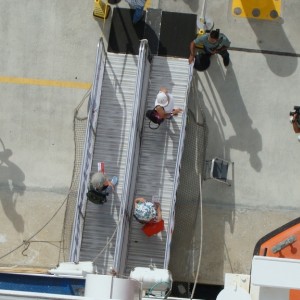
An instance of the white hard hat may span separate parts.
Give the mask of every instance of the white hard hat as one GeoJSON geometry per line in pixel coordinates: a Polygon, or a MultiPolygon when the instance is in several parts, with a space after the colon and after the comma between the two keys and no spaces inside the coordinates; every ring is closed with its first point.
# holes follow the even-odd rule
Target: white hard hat
{"type": "Polygon", "coordinates": [[[157,105],[164,107],[168,105],[168,98],[166,94],[167,93],[165,93],[161,91],[157,94],[157,95],[155,103],[155,106],[159,106],[157,105]]]}

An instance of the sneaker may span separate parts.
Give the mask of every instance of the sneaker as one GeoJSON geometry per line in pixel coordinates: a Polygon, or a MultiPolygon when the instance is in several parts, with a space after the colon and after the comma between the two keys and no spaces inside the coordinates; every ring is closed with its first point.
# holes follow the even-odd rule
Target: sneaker
{"type": "Polygon", "coordinates": [[[225,56],[223,58],[223,63],[226,68],[228,66],[230,62],[229,55],[225,56]]]}
{"type": "Polygon", "coordinates": [[[113,176],[111,180],[111,183],[114,185],[112,186],[116,186],[118,183],[118,177],[117,176],[113,176]]]}

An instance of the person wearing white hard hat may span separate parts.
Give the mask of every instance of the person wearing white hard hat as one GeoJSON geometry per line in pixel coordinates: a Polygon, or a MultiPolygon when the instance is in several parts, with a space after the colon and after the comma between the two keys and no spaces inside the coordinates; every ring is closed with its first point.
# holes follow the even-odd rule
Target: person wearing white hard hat
{"type": "Polygon", "coordinates": [[[168,92],[167,88],[163,87],[161,87],[159,92],[157,95],[155,102],[155,109],[158,114],[160,118],[164,119],[168,118],[172,118],[172,116],[176,116],[183,110],[180,108],[174,108],[174,100],[173,95],[168,92]]]}

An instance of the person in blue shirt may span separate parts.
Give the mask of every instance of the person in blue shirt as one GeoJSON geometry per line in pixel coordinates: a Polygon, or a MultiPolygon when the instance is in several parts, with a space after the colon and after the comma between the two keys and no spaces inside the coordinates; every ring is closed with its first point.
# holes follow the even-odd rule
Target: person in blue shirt
{"type": "Polygon", "coordinates": [[[144,13],[144,8],[146,1],[147,0],[124,0],[129,4],[130,8],[134,9],[134,14],[132,18],[133,25],[140,21],[143,17],[144,13]]]}
{"type": "Polygon", "coordinates": [[[229,47],[231,42],[229,40],[222,32],[221,34],[219,28],[210,32],[199,36],[191,42],[190,46],[190,50],[189,63],[194,62],[194,68],[200,71],[204,71],[209,67],[210,63],[210,57],[215,54],[218,54],[222,56],[224,65],[226,68],[230,62],[229,54],[227,50],[229,47]]]}

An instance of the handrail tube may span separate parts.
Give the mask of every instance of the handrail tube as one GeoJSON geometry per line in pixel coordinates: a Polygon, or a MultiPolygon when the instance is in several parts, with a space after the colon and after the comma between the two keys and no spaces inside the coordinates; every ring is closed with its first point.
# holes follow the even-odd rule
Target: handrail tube
{"type": "Polygon", "coordinates": [[[89,101],[89,108],[84,147],[80,174],[78,194],[77,195],[77,203],[75,212],[69,256],[69,260],[76,263],[79,259],[83,225],[83,217],[85,213],[86,205],[86,195],[88,188],[90,174],[91,170],[95,138],[94,132],[96,131],[99,110],[104,69],[106,58],[106,54],[102,37],[100,39],[97,46],[96,63],[93,85],[89,101]]]}
{"type": "MultiPolygon", "coordinates": [[[[164,266],[165,269],[169,269],[168,268],[170,257],[170,249],[172,237],[172,233],[174,229],[175,219],[175,214],[176,194],[179,183],[180,168],[183,151],[185,137],[186,127],[187,114],[186,109],[182,115],[182,123],[179,140],[178,148],[177,153],[175,170],[173,186],[172,198],[172,202],[170,214],[170,220],[169,225],[167,231],[167,235],[165,251],[164,266]]],[[[188,87],[186,93],[186,101],[187,101],[189,93],[193,72],[193,67],[191,66],[189,70],[189,82],[188,87]]]]}
{"type": "Polygon", "coordinates": [[[147,40],[142,40],[140,44],[137,71],[135,91],[135,97],[133,106],[132,121],[127,154],[126,169],[123,189],[122,202],[119,217],[119,226],[116,239],[114,266],[114,271],[120,272],[123,267],[121,263],[122,259],[122,255],[125,247],[124,246],[128,241],[124,239],[124,234],[126,225],[126,221],[129,222],[126,216],[131,214],[132,200],[129,194],[135,189],[135,173],[137,166],[134,158],[138,156],[139,149],[136,149],[137,145],[137,140],[142,127],[141,108],[142,93],[144,86],[144,80],[145,62],[147,58],[149,49],[147,40]]]}

